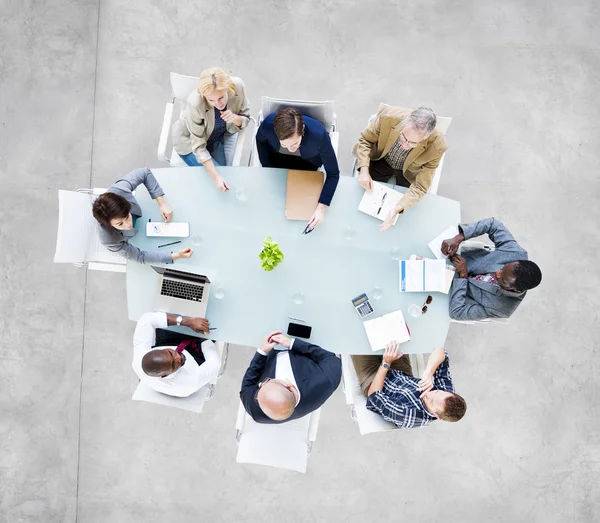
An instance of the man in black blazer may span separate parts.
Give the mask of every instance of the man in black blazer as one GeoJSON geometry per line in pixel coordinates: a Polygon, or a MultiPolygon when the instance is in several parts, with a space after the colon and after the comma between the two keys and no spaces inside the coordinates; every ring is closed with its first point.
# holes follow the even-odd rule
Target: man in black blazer
{"type": "Polygon", "coordinates": [[[281,331],[275,331],[266,336],[255,354],[243,379],[240,394],[241,400],[246,410],[257,423],[280,423],[302,417],[321,407],[337,388],[341,379],[341,361],[335,354],[302,340],[289,338],[283,335],[281,331]]]}

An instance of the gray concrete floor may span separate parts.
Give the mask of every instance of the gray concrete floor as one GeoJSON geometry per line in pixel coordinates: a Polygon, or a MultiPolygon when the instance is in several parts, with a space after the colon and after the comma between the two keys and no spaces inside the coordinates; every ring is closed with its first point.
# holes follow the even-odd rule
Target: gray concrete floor
{"type": "Polygon", "coordinates": [[[591,0],[564,3],[541,0],[307,1],[78,0],[0,0],[0,170],[2,185],[0,249],[4,274],[1,294],[0,463],[0,522],[171,522],[220,521],[358,522],[440,520],[451,522],[590,522],[600,519],[600,430],[598,372],[598,204],[600,39],[598,3],[591,0]],[[504,221],[544,270],[544,285],[531,292],[508,326],[452,326],[447,342],[456,385],[470,405],[466,419],[455,425],[439,422],[428,429],[361,436],[347,411],[340,388],[325,406],[307,475],[236,464],[234,432],[238,386],[252,351],[246,347],[232,351],[228,371],[201,416],[130,401],[136,381],[130,367],[133,324],[127,320],[124,275],[92,272],[52,263],[57,221],[57,189],[106,185],[136,166],[158,167],[156,145],[169,88],[168,71],[194,74],[217,63],[244,79],[255,116],[261,95],[335,100],[341,136],[339,161],[345,174],[351,169],[350,148],[380,101],[411,106],[424,103],[453,118],[440,194],[462,201],[465,222],[492,215],[504,221]]]}

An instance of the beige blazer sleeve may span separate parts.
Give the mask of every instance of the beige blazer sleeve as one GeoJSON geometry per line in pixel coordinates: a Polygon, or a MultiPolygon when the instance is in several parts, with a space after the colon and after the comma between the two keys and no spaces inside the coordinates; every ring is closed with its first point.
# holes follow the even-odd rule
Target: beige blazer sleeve
{"type": "Polygon", "coordinates": [[[250,119],[250,106],[249,101],[245,94],[245,87],[241,79],[233,77],[232,79],[234,86],[236,106],[233,110],[233,112],[242,118],[242,124],[239,129],[234,123],[227,126],[229,132],[233,133],[246,127],[250,119]],[[233,127],[230,131],[230,125],[233,127]]]}
{"type": "Polygon", "coordinates": [[[380,136],[383,111],[377,115],[377,116],[361,133],[358,142],[354,147],[353,154],[357,159],[357,169],[361,169],[363,167],[368,167],[370,163],[371,152],[374,147],[376,148],[380,136]]]}
{"type": "Polygon", "coordinates": [[[199,103],[198,100],[202,96],[196,93],[192,93],[188,99],[186,111],[185,122],[187,128],[190,134],[191,151],[196,157],[199,162],[203,163],[211,159],[211,155],[206,148],[209,135],[212,130],[209,125],[204,103],[199,103]]]}
{"type": "Polygon", "coordinates": [[[448,146],[444,136],[440,133],[434,137],[433,135],[428,139],[435,138],[432,142],[418,158],[416,163],[410,164],[405,172],[405,177],[412,183],[397,206],[398,213],[402,213],[420,201],[424,195],[428,192],[435,174],[435,172],[440,163],[442,157],[448,146]]]}

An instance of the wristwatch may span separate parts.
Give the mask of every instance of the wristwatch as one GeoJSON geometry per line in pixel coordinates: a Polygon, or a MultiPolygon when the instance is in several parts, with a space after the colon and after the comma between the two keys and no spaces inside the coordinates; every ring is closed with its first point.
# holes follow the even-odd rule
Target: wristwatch
{"type": "Polygon", "coordinates": [[[177,316],[176,321],[176,325],[179,326],[180,326],[183,320],[183,318],[180,314],[180,316],[177,316]]]}
{"type": "Polygon", "coordinates": [[[391,369],[390,368],[390,365],[388,363],[384,362],[383,363],[382,361],[381,366],[387,370],[391,369]]]}

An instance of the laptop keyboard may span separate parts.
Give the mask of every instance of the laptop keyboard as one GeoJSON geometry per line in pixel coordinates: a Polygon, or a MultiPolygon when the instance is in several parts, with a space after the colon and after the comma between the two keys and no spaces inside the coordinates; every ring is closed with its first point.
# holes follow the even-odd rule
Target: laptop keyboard
{"type": "Polygon", "coordinates": [[[199,285],[195,285],[179,281],[167,279],[163,279],[161,290],[161,295],[199,302],[202,301],[204,287],[199,285]]]}

